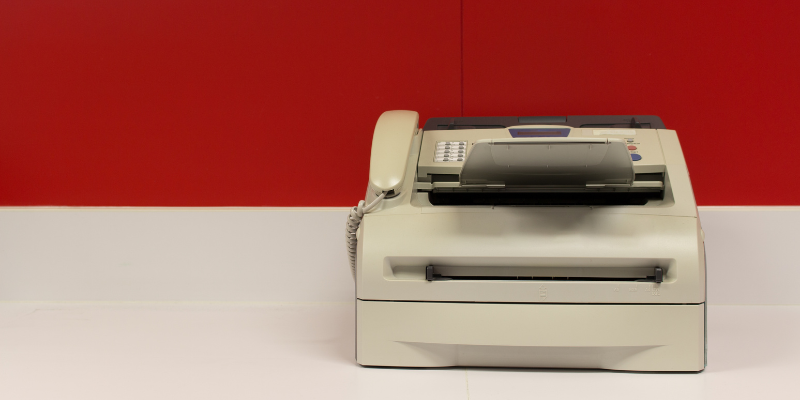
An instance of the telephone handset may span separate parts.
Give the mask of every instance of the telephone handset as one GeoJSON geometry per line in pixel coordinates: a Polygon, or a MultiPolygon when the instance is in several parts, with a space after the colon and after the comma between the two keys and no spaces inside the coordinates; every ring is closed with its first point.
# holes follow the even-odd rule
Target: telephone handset
{"type": "Polygon", "coordinates": [[[368,190],[378,197],[368,204],[362,199],[356,207],[352,208],[347,220],[346,231],[346,240],[351,272],[355,280],[356,274],[357,233],[364,214],[371,210],[386,197],[394,197],[400,193],[405,175],[412,143],[418,129],[419,116],[417,112],[397,110],[384,112],[379,118],[374,131],[371,152],[368,190]]]}
{"type": "Polygon", "coordinates": [[[374,130],[371,153],[369,179],[369,187],[374,194],[386,193],[386,197],[392,197],[398,194],[402,186],[406,171],[412,143],[418,128],[419,114],[413,111],[387,111],[380,116],[374,130]]]}

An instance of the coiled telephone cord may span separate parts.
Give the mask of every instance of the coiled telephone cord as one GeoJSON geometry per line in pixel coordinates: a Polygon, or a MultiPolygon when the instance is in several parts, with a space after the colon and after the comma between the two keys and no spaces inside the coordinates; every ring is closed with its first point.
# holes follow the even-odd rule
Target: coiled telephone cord
{"type": "Polygon", "coordinates": [[[363,215],[370,211],[386,196],[386,192],[382,192],[377,198],[367,205],[365,205],[365,201],[361,200],[358,205],[352,208],[348,217],[346,227],[346,237],[348,256],[350,264],[351,274],[355,280],[356,272],[357,242],[357,231],[362,221],[363,215]]]}

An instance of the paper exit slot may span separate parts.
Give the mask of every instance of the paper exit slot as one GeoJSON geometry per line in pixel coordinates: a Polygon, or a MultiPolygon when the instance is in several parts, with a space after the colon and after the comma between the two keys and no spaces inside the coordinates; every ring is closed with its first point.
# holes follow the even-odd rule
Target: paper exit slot
{"type": "Polygon", "coordinates": [[[662,267],[502,267],[440,266],[428,265],[425,270],[427,281],[462,280],[478,281],[485,280],[520,280],[543,281],[579,281],[648,282],[663,283],[665,271],[662,267]]]}

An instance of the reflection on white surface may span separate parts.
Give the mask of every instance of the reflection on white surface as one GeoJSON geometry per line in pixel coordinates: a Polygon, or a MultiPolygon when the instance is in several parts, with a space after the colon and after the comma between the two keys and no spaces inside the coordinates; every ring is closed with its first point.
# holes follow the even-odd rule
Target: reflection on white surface
{"type": "Polygon", "coordinates": [[[636,395],[648,399],[728,399],[795,396],[796,377],[800,375],[800,306],[709,306],[709,367],[700,374],[631,373],[598,371],[459,368],[423,369],[362,368],[354,363],[354,306],[350,303],[223,303],[219,304],[137,303],[0,303],[0,399],[217,399],[221,398],[242,399],[498,399],[549,398],[612,399],[636,395]]]}

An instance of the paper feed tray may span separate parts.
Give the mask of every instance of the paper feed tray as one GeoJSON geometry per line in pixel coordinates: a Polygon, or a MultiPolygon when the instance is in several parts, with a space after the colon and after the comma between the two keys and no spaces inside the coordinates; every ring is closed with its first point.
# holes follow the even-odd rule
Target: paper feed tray
{"type": "Polygon", "coordinates": [[[588,184],[619,184],[630,185],[634,179],[633,165],[624,140],[603,138],[523,138],[519,139],[486,139],[477,141],[465,161],[460,177],[461,185],[543,186],[577,186],[584,187],[588,184]]]}
{"type": "Polygon", "coordinates": [[[663,184],[661,180],[636,182],[633,164],[625,140],[616,138],[534,138],[484,139],[476,141],[465,160],[457,183],[434,186],[428,198],[435,205],[630,205],[643,204],[652,199],[661,198],[663,184]]]}

